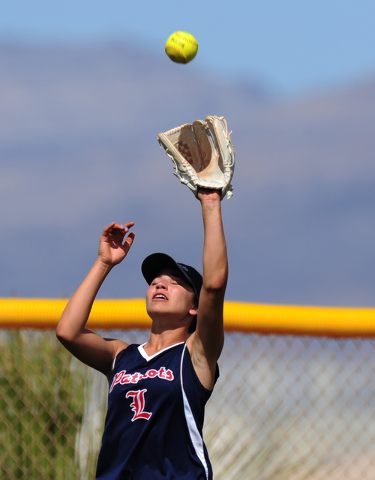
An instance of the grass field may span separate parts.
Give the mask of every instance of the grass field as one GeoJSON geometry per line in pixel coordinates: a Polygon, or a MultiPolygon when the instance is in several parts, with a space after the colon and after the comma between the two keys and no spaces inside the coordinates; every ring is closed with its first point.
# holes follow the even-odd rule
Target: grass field
{"type": "Polygon", "coordinates": [[[84,410],[85,370],[59,344],[52,333],[16,331],[8,331],[1,334],[0,339],[2,353],[0,359],[0,478],[10,480],[16,479],[77,480],[77,463],[75,451],[77,432],[81,424],[84,410]],[[72,376],[72,366],[76,372],[72,376]]]}

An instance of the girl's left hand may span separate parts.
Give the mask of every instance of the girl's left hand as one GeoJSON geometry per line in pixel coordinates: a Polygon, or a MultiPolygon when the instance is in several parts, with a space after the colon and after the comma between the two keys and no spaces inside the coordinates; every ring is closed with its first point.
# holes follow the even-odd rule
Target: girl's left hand
{"type": "Polygon", "coordinates": [[[128,234],[129,229],[135,224],[131,222],[123,224],[118,224],[114,222],[104,229],[100,240],[98,258],[103,264],[111,267],[120,263],[126,256],[133,243],[135,235],[134,231],[128,234]],[[125,236],[126,239],[124,243],[125,236]]]}

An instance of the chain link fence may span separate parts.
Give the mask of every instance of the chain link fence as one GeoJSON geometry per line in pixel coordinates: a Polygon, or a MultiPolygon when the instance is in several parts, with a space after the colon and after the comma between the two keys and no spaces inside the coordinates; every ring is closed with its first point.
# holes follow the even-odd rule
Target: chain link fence
{"type": "MultiPolygon", "coordinates": [[[[219,363],[220,377],[207,408],[204,435],[212,462],[216,480],[305,480],[374,480],[375,472],[375,339],[334,339],[322,337],[305,337],[227,333],[225,347],[219,363]]],[[[95,478],[96,459],[100,446],[106,408],[107,382],[104,376],[77,361],[59,343],[52,331],[18,330],[0,330],[0,479],[87,480],[95,478]]],[[[148,339],[146,330],[111,332],[111,335],[131,343],[142,343],[148,339]]]]}

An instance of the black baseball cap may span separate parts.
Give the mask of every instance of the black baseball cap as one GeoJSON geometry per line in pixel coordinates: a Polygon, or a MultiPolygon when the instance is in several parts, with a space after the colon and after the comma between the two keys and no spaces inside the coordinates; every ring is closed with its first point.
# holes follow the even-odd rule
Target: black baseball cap
{"type": "Polygon", "coordinates": [[[185,264],[176,262],[173,258],[166,254],[162,253],[154,253],[145,258],[142,264],[141,269],[142,273],[148,284],[150,284],[157,277],[161,270],[168,268],[172,268],[182,273],[182,278],[186,279],[193,289],[197,300],[199,300],[200,292],[202,287],[203,281],[201,274],[194,268],[185,264]]]}

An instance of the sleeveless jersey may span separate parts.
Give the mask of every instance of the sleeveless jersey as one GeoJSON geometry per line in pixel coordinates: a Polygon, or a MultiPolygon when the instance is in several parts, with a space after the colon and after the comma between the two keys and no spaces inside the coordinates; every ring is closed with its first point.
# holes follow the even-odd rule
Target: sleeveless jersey
{"type": "MultiPolygon", "coordinates": [[[[147,355],[142,345],[130,345],[118,354],[109,382],[108,407],[101,449],[98,460],[96,478],[97,480],[213,480],[212,469],[202,435],[205,405],[211,394],[201,383],[196,374],[186,343],[178,343],[151,356],[147,355]]],[[[218,369],[215,381],[218,377],[218,369]]]]}

